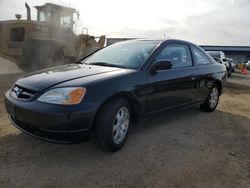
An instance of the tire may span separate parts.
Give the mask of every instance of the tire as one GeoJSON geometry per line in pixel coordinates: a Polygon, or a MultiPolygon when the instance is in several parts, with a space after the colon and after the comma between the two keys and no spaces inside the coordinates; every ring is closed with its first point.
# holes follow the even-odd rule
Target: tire
{"type": "Polygon", "coordinates": [[[116,98],[108,102],[102,107],[97,116],[94,128],[94,136],[97,143],[102,149],[113,152],[117,151],[122,148],[126,141],[128,136],[128,132],[131,120],[131,113],[129,104],[126,99],[120,98],[116,98]],[[118,120],[118,119],[124,117],[123,119],[118,120]],[[123,112],[123,117],[122,115],[123,112]]]}
{"type": "Polygon", "coordinates": [[[219,94],[220,92],[218,87],[215,83],[211,88],[209,94],[204,103],[200,105],[200,109],[203,111],[208,112],[213,112],[216,108],[218,104],[219,100],[219,94]]]}

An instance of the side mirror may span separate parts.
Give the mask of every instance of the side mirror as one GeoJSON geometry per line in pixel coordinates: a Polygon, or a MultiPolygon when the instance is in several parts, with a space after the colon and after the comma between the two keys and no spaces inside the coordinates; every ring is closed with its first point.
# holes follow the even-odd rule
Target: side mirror
{"type": "Polygon", "coordinates": [[[151,74],[149,75],[154,75],[156,74],[158,70],[167,70],[172,68],[172,64],[171,61],[167,60],[158,60],[160,61],[156,61],[155,64],[154,62],[150,69],[149,73],[151,74]]]}
{"type": "Polygon", "coordinates": [[[227,62],[227,59],[222,59],[223,62],[227,62]]]}

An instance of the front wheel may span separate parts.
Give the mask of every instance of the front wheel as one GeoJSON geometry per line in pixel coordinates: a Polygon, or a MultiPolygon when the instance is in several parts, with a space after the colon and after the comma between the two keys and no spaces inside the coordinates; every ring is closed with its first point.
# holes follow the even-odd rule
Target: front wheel
{"type": "Polygon", "coordinates": [[[208,112],[211,112],[215,110],[219,101],[219,90],[217,85],[213,85],[211,89],[210,90],[209,94],[206,100],[203,104],[200,105],[201,110],[208,112]]]}
{"type": "Polygon", "coordinates": [[[130,107],[128,102],[124,99],[120,98],[116,98],[106,103],[102,108],[98,114],[95,125],[94,130],[94,135],[97,142],[100,147],[106,150],[108,150],[114,152],[122,148],[126,141],[130,124],[130,107]]]}

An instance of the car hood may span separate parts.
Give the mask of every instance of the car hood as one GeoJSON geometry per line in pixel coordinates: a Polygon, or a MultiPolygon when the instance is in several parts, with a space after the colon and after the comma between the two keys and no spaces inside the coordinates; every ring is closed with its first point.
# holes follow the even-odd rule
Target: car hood
{"type": "Polygon", "coordinates": [[[111,67],[97,66],[93,65],[75,64],[69,64],[67,65],[62,66],[46,69],[45,69],[28,74],[25,75],[21,77],[16,81],[16,85],[35,91],[40,91],[52,86],[68,81],[84,77],[111,72],[117,71],[121,68],[111,67]]]}

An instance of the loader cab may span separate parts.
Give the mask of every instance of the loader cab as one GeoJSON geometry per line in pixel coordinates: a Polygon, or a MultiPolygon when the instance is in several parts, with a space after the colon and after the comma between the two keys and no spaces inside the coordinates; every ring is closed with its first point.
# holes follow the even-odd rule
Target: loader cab
{"type": "Polygon", "coordinates": [[[46,23],[48,26],[49,34],[49,38],[63,40],[67,42],[72,42],[74,39],[74,32],[73,28],[74,24],[74,17],[77,12],[75,9],[58,5],[50,3],[47,3],[41,6],[34,6],[37,10],[37,21],[41,23],[46,23]]]}
{"type": "Polygon", "coordinates": [[[37,21],[46,22],[50,23],[51,25],[55,27],[68,28],[72,30],[73,30],[74,21],[74,14],[78,12],[75,9],[62,6],[50,3],[46,3],[45,5],[39,6],[35,6],[35,7],[37,10],[37,21]]]}

